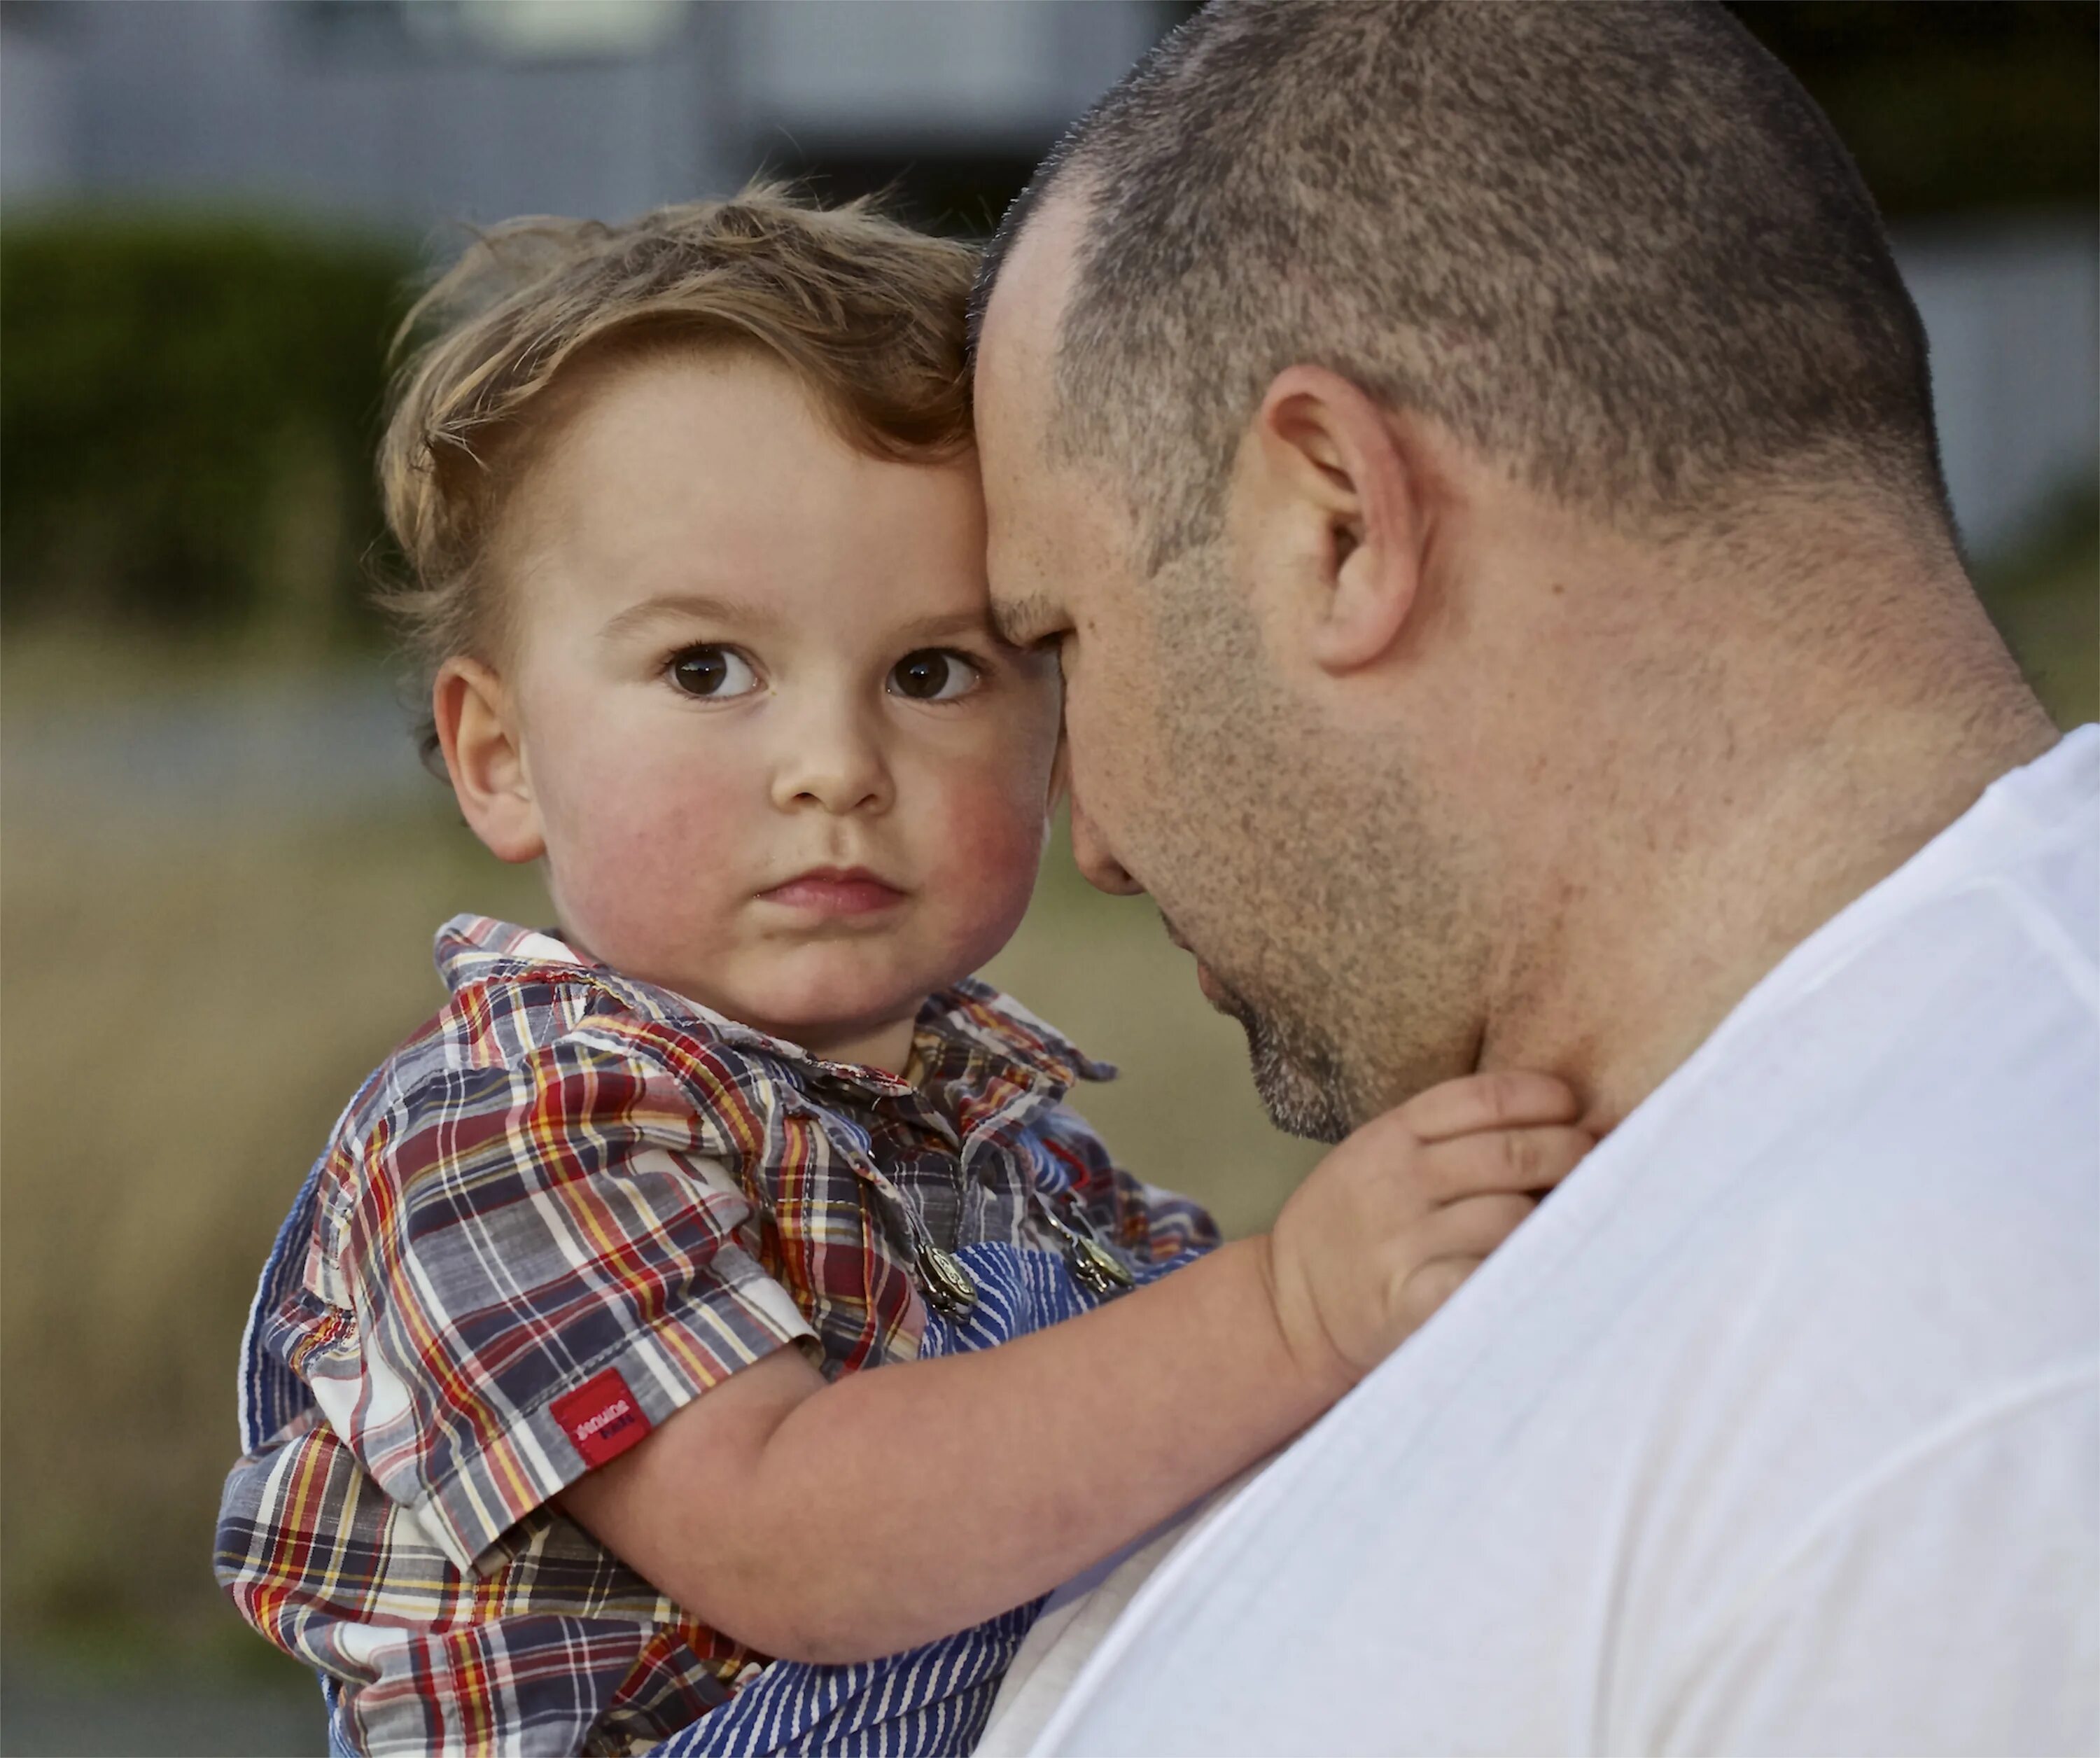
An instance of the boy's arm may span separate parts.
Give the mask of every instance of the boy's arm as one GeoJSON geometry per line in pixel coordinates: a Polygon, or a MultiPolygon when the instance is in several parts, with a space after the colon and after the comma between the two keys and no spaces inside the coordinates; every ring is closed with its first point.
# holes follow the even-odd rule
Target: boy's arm
{"type": "Polygon", "coordinates": [[[896,1651],[963,1628],[1045,1592],[1270,1451],[1319,1414],[1425,1317],[1587,1149],[1568,1089],[1543,1076],[1493,1076],[1449,1084],[1369,1124],[1316,1167],[1267,1236],[1228,1246],[1180,1272],[1073,1320],[985,1352],[898,1365],[828,1383],[800,1355],[783,1349],[692,1402],[630,1451],[569,1486],[562,1504],[614,1552],[690,1613],[744,1643],[786,1658],[838,1663],[896,1651]]]}

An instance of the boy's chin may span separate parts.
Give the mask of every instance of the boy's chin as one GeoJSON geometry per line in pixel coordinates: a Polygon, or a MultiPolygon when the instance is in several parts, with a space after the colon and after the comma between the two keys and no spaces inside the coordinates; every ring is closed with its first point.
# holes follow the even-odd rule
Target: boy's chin
{"type": "Polygon", "coordinates": [[[922,997],[950,985],[977,968],[967,961],[969,946],[884,943],[871,939],[858,942],[845,940],[804,947],[745,979],[751,987],[770,992],[779,1011],[805,1019],[886,1013],[904,1000],[922,997]]]}
{"type": "Polygon", "coordinates": [[[801,971],[763,993],[750,993],[751,1011],[739,1015],[779,1036],[798,1041],[806,1037],[877,1030],[897,1019],[915,1016],[928,995],[956,981],[956,974],[845,969],[827,972],[801,971]]]}

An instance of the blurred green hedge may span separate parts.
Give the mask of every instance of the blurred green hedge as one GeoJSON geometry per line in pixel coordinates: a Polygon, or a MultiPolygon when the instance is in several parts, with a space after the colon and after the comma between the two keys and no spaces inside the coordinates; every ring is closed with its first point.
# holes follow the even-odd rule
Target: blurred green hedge
{"type": "Polygon", "coordinates": [[[0,234],[0,605],[10,622],[58,621],[197,629],[253,628],[316,641],[365,625],[364,557],[380,531],[369,462],[382,404],[386,347],[403,308],[412,255],[391,243],[238,218],[88,211],[11,220],[0,234]]]}

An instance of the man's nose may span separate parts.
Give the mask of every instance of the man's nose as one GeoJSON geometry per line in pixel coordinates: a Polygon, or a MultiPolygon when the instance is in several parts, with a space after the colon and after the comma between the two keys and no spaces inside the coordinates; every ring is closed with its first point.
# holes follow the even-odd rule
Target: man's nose
{"type": "Polygon", "coordinates": [[[787,752],[775,770],[774,802],[782,811],[811,804],[834,815],[886,811],[893,800],[893,786],[886,757],[876,731],[844,705],[800,717],[789,735],[787,752]]]}
{"type": "Polygon", "coordinates": [[[1085,877],[1098,889],[1114,895],[1141,894],[1145,888],[1115,858],[1091,816],[1086,812],[1074,788],[1069,803],[1074,859],[1085,877]]]}

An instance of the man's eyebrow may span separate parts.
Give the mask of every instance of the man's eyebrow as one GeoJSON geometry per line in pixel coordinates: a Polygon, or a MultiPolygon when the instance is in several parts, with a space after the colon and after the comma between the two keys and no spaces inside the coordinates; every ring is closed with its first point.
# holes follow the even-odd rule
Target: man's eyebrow
{"type": "Polygon", "coordinates": [[[1030,594],[1009,599],[993,599],[990,612],[994,630],[1002,640],[1016,647],[1026,647],[1035,644],[1044,631],[1055,625],[1058,615],[1050,600],[1042,594],[1030,594]]]}
{"type": "Polygon", "coordinates": [[[632,604],[608,620],[600,629],[601,638],[617,638],[655,621],[677,618],[748,627],[776,626],[781,619],[771,608],[752,602],[696,593],[675,593],[658,595],[632,604]]]}

